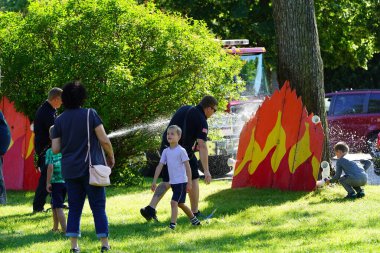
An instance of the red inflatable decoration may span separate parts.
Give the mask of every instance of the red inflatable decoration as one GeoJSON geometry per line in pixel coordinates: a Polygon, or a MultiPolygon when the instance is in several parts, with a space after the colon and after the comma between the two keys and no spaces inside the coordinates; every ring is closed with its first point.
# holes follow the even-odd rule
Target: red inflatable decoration
{"type": "Polygon", "coordinates": [[[7,190],[34,190],[37,186],[39,175],[34,166],[34,134],[30,129],[30,120],[24,115],[16,111],[13,104],[4,96],[0,102],[0,108],[2,111],[11,130],[11,143],[9,148],[4,157],[3,169],[5,184],[7,190]]]}
{"type": "Polygon", "coordinates": [[[309,115],[302,103],[301,99],[297,97],[296,92],[291,90],[289,82],[285,82],[284,86],[270,97],[266,98],[261,106],[257,111],[245,125],[241,131],[234,174],[231,188],[245,187],[268,188],[275,188],[284,190],[301,191],[311,191],[315,189],[321,161],[324,137],[323,129],[320,122],[314,123],[312,120],[313,114],[309,115]]]}

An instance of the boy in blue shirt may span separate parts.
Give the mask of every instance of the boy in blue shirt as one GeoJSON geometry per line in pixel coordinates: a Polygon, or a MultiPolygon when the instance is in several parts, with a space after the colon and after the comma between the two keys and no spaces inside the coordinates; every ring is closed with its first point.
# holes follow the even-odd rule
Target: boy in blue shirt
{"type": "MultiPolygon", "coordinates": [[[[62,176],[61,169],[61,161],[62,155],[61,153],[55,154],[53,153],[50,147],[46,152],[46,161],[45,161],[47,168],[47,176],[46,189],[50,194],[51,192],[52,202],[53,227],[52,230],[54,232],[59,232],[58,224],[62,225],[61,226],[62,232],[66,232],[66,220],[65,215],[63,210],[64,206],[64,202],[66,194],[66,189],[65,182],[62,176]]],[[[51,135],[53,127],[51,127],[49,131],[51,135]]]]}
{"type": "Polygon", "coordinates": [[[367,183],[367,176],[366,171],[372,163],[368,160],[364,160],[359,163],[354,162],[347,159],[344,156],[348,153],[349,149],[348,145],[344,142],[338,142],[334,147],[335,154],[338,159],[336,163],[336,172],[333,178],[326,181],[327,184],[332,183],[339,181],[342,186],[344,187],[348,194],[345,198],[348,199],[361,198],[365,196],[364,191],[362,187],[367,183]],[[341,176],[343,171],[345,175],[341,176]],[[361,163],[364,163],[364,168],[363,166],[361,163]]]}

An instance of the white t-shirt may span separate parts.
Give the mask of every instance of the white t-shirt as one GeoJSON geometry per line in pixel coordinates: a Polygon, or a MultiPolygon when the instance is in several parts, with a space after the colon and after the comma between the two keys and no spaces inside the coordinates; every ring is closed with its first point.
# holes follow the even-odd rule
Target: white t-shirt
{"type": "Polygon", "coordinates": [[[165,149],[164,150],[161,156],[160,163],[165,164],[166,164],[168,168],[169,178],[169,183],[172,184],[176,184],[188,182],[188,180],[186,172],[186,168],[184,162],[189,160],[186,150],[185,150],[182,146],[178,145],[174,148],[169,147],[165,149]]]}

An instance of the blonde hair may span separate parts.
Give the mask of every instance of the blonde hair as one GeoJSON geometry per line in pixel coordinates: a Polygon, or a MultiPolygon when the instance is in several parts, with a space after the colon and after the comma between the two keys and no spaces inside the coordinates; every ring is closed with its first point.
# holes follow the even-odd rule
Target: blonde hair
{"type": "Polygon", "coordinates": [[[182,132],[181,128],[177,125],[170,125],[167,129],[167,130],[171,129],[175,130],[178,135],[181,136],[182,132]]]}

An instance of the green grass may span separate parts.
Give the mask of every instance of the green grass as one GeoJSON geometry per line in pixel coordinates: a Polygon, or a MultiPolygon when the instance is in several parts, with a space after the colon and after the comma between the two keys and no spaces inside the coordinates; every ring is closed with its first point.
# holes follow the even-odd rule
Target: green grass
{"type": "MultiPolygon", "coordinates": [[[[207,215],[217,208],[216,212],[211,220],[200,227],[192,227],[184,214],[180,212],[177,229],[173,232],[167,229],[170,217],[170,193],[165,196],[158,208],[159,223],[147,222],[139,215],[139,209],[150,201],[151,193],[147,182],[144,187],[124,188],[107,188],[107,212],[110,224],[110,242],[113,252],[380,252],[380,195],[378,186],[365,186],[367,196],[363,199],[344,201],[345,191],[341,186],[329,187],[311,193],[297,192],[286,192],[270,189],[230,189],[230,181],[215,181],[210,185],[201,184],[201,194],[200,209],[207,215]]],[[[0,252],[67,252],[70,247],[69,240],[62,235],[49,232],[51,228],[51,212],[31,215],[33,192],[20,192],[8,191],[8,205],[0,207],[0,252]]],[[[91,211],[86,203],[82,218],[82,236],[79,241],[82,252],[99,252],[100,243],[96,239],[91,211]]]]}

